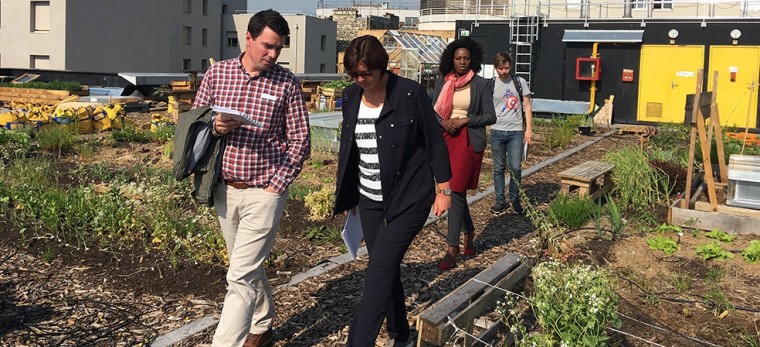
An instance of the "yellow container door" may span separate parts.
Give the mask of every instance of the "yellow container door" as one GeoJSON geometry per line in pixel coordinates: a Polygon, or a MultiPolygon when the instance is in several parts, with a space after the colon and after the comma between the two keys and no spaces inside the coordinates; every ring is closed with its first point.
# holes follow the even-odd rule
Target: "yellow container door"
{"type": "Polygon", "coordinates": [[[695,93],[696,87],[696,74],[698,69],[703,68],[704,60],[704,46],[688,45],[642,45],[639,84],[639,97],[637,111],[637,120],[642,121],[680,123],[684,122],[686,95],[695,93]]]}
{"type": "Polygon", "coordinates": [[[758,75],[760,64],[760,46],[711,46],[708,75],[708,90],[712,90],[713,84],[714,71],[718,71],[717,101],[721,125],[756,128],[757,119],[758,75]]]}

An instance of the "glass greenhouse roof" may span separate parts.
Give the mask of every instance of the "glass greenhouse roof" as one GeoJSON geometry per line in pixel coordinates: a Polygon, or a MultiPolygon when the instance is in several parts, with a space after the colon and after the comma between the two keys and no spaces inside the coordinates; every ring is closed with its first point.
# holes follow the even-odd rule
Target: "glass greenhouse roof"
{"type": "Polygon", "coordinates": [[[419,53],[419,59],[421,64],[438,64],[441,56],[446,47],[446,42],[439,36],[428,35],[406,32],[402,32],[395,30],[388,30],[388,36],[392,37],[398,44],[398,48],[413,49],[417,49],[419,53]]]}

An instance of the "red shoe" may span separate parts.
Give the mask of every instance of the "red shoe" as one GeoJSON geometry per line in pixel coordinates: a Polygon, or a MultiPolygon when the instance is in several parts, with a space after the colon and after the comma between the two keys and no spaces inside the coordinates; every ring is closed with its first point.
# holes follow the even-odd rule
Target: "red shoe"
{"type": "Polygon", "coordinates": [[[447,270],[452,268],[456,266],[457,261],[455,256],[447,253],[439,263],[438,266],[439,270],[447,270]]]}
{"type": "Polygon", "coordinates": [[[476,250],[474,246],[473,244],[472,248],[468,248],[466,245],[463,252],[463,255],[469,256],[474,255],[476,254],[476,250]]]}

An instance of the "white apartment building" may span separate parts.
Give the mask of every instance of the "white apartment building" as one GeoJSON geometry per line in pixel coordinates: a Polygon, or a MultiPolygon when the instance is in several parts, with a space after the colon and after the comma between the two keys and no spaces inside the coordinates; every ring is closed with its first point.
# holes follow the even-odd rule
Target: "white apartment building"
{"type": "Polygon", "coordinates": [[[237,11],[245,11],[246,0],[0,0],[0,68],[39,69],[90,72],[168,72],[205,71],[209,65],[209,58],[221,59],[239,54],[239,44],[236,37],[230,37],[228,33],[235,30],[231,15],[237,11]]]}
{"type": "MultiPolygon", "coordinates": [[[[282,13],[288,23],[291,35],[286,39],[285,45],[278,60],[279,64],[297,74],[308,73],[337,73],[336,35],[338,24],[330,20],[302,14],[292,14],[282,13]]],[[[235,14],[233,18],[236,32],[240,40],[240,46],[235,55],[239,55],[245,48],[245,39],[248,23],[253,14],[235,14]]]]}

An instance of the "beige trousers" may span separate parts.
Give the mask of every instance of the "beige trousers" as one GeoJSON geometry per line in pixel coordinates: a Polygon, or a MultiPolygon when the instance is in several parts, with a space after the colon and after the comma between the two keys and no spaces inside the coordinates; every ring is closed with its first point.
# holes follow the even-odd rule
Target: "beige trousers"
{"type": "Polygon", "coordinates": [[[263,265],[273,247],[278,227],[288,195],[287,190],[281,195],[254,188],[240,190],[219,183],[214,193],[215,205],[228,252],[230,263],[226,278],[228,285],[220,320],[212,342],[213,347],[235,347],[242,346],[248,333],[259,334],[266,332],[271,326],[274,315],[274,306],[272,294],[263,265]]]}

